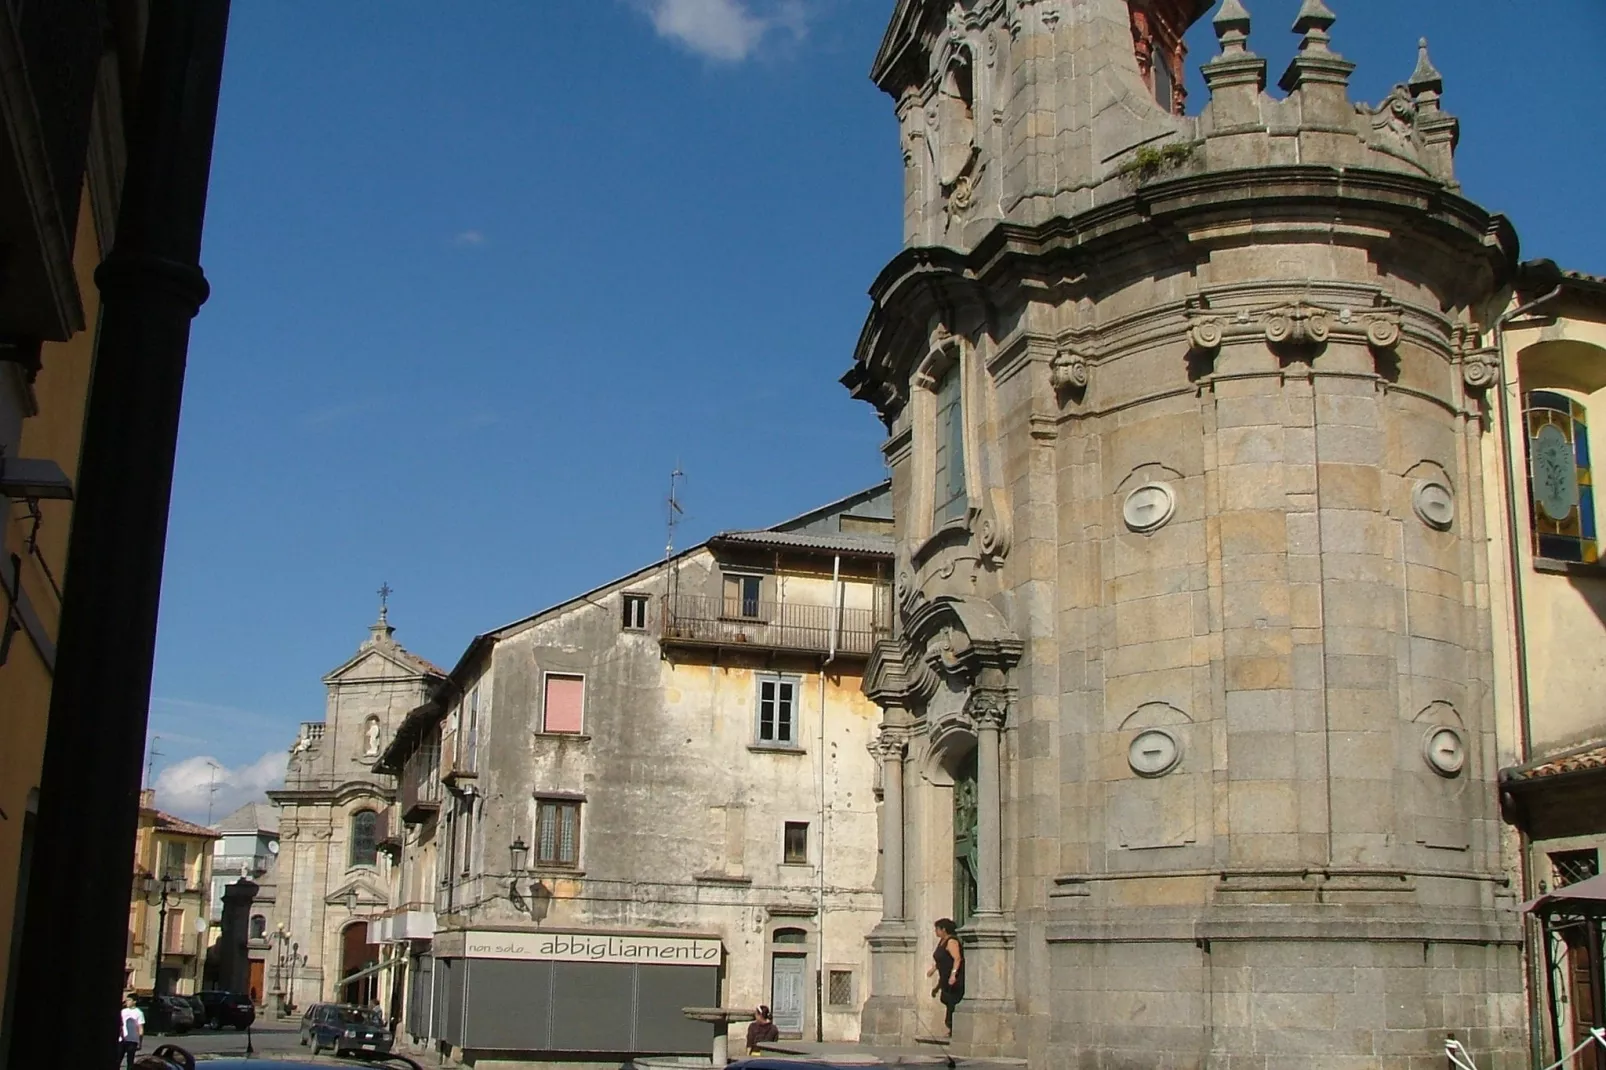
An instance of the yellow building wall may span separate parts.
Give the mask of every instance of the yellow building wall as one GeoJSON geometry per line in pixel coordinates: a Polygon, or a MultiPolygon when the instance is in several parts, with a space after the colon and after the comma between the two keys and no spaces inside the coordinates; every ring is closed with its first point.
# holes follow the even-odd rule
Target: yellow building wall
{"type": "MultiPolygon", "coordinates": [[[[1486,495],[1495,640],[1498,764],[1509,765],[1606,736],[1606,718],[1596,700],[1606,688],[1606,566],[1563,573],[1534,568],[1533,540],[1529,534],[1527,464],[1521,393],[1535,388],[1553,390],[1585,404],[1589,423],[1592,469],[1596,480],[1606,485],[1606,302],[1589,305],[1562,297],[1545,311],[1555,320],[1508,331],[1503,343],[1505,413],[1511,447],[1511,480],[1508,484],[1500,456],[1505,444],[1497,426],[1483,437],[1483,468],[1490,493],[1486,495]],[[1516,646],[1507,519],[1514,513],[1526,646],[1531,735],[1525,755],[1515,672],[1516,646]]],[[[1595,502],[1597,536],[1606,531],[1606,486],[1597,486],[1595,502]]]]}
{"type": "MultiPolygon", "coordinates": [[[[0,667],[0,813],[0,932],[11,934],[16,909],[23,822],[30,796],[39,786],[51,691],[51,670],[23,628],[14,635],[6,663],[0,667]]],[[[71,479],[76,477],[100,305],[93,274],[102,257],[86,186],[81,198],[75,242],[75,271],[88,327],[64,343],[45,343],[41,355],[42,366],[33,385],[39,413],[24,421],[19,456],[54,460],[71,479]]],[[[10,572],[10,554],[21,558],[21,587],[53,643],[57,633],[60,602],[55,589],[65,576],[72,503],[62,501],[40,502],[42,519],[37,536],[38,557],[28,552],[28,541],[34,525],[26,510],[14,505],[6,519],[0,565],[10,572]]],[[[8,984],[9,955],[0,953],[0,1001],[8,984]]]]}

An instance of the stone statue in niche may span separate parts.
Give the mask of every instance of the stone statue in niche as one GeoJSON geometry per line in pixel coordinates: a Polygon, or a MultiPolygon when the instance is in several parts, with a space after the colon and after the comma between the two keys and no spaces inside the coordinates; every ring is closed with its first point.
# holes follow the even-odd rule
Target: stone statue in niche
{"type": "Polygon", "coordinates": [[[370,718],[365,722],[364,737],[364,754],[368,756],[377,756],[380,748],[381,727],[377,718],[370,718]]]}

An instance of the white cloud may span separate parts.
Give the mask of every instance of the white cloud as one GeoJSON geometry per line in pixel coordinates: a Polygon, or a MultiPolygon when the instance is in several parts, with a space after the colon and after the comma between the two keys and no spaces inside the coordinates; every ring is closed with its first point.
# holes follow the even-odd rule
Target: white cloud
{"type": "Polygon", "coordinates": [[[803,9],[799,0],[780,0],[760,15],[752,9],[753,0],[647,0],[647,10],[659,35],[679,43],[698,54],[714,60],[738,62],[747,58],[771,29],[782,27],[801,37],[804,27],[803,9]]]}
{"type": "Polygon", "coordinates": [[[453,244],[462,247],[471,247],[486,244],[487,238],[483,231],[476,229],[469,229],[457,233],[453,239],[453,244]]]}
{"type": "Polygon", "coordinates": [[[288,756],[282,749],[265,754],[254,762],[233,768],[224,765],[209,755],[200,755],[184,759],[164,768],[156,778],[156,804],[159,808],[193,821],[206,822],[210,808],[212,821],[220,820],[243,804],[261,798],[267,790],[282,785],[288,756]]]}

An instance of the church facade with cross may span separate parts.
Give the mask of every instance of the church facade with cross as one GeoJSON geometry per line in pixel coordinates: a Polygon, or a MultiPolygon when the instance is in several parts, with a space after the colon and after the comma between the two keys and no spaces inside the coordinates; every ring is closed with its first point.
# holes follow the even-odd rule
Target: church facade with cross
{"type": "Polygon", "coordinates": [[[386,994],[373,918],[389,908],[388,864],[378,847],[388,833],[382,826],[395,789],[392,781],[372,768],[408,712],[421,704],[446,673],[398,644],[388,618],[388,600],[393,592],[388,583],[379,588],[380,614],[351,658],[325,676],[326,709],[322,720],[304,722],[291,748],[283,788],[268,792],[280,815],[280,851],[277,867],[277,896],[269,930],[284,947],[267,971],[268,991],[301,1008],[323,999],[367,1003],[386,994]]]}
{"type": "Polygon", "coordinates": [[[1322,0],[1304,0],[1293,27],[1299,50],[1273,91],[1243,3],[1223,0],[1212,19],[1220,50],[1202,65],[1209,98],[1195,116],[1181,109],[1182,34],[1213,6],[1200,0],[900,0],[872,76],[895,101],[905,168],[905,247],[871,285],[872,308],[845,384],[884,419],[896,517],[897,633],[873,651],[864,688],[881,708],[883,920],[871,937],[872,985],[861,1034],[872,1043],[907,1045],[943,1029],[929,979],[933,918],[958,920],[968,976],[951,1043],[956,1054],[1026,1056],[1032,1066],[1423,1065],[1455,1031],[1488,1067],[1526,1061],[1521,935],[1496,806],[1496,707],[1483,438],[1490,423],[1491,337],[1519,276],[1513,227],[1461,195],[1452,159],[1460,132],[1424,43],[1400,42],[1401,82],[1377,105],[1351,101],[1340,24],[1322,0]]]}

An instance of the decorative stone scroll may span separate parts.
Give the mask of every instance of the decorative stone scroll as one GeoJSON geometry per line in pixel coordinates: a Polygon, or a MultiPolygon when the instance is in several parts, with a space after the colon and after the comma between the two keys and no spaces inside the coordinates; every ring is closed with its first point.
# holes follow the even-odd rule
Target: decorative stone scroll
{"type": "Polygon", "coordinates": [[[1050,368],[1050,381],[1056,392],[1083,393],[1089,384],[1091,366],[1085,354],[1076,348],[1067,346],[1060,349],[1053,359],[1050,368]]]}

